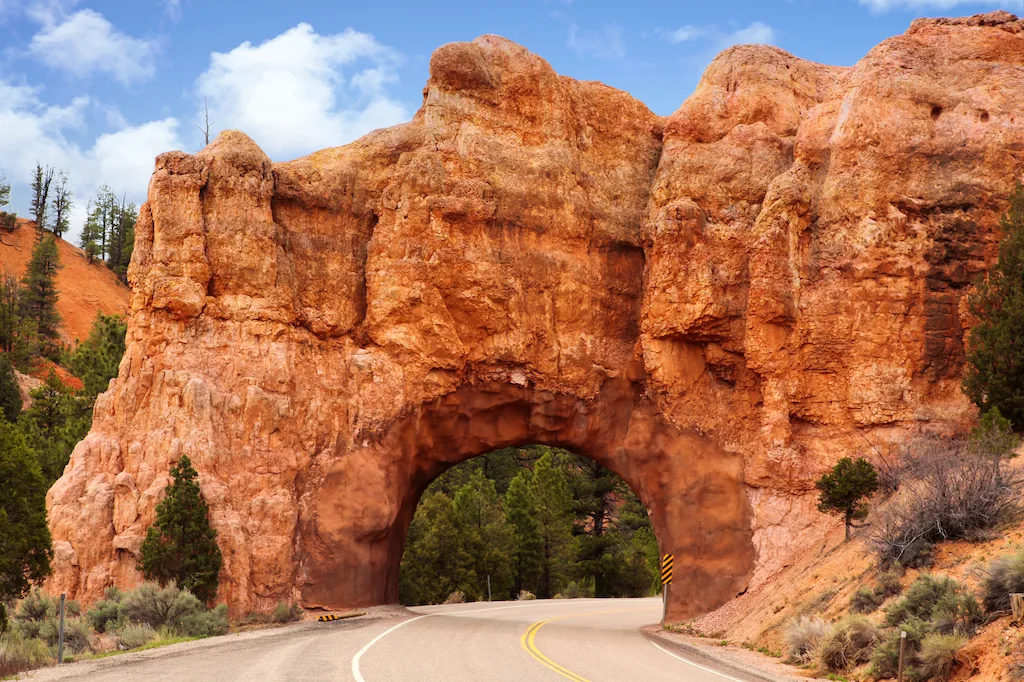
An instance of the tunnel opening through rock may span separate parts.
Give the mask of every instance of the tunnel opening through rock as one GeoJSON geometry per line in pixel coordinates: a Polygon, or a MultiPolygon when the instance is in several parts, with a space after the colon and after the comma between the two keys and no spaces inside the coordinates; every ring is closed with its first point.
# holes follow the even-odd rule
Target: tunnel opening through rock
{"type": "Polygon", "coordinates": [[[658,545],[645,505],[622,478],[596,461],[557,447],[532,445],[498,449],[451,467],[431,482],[421,497],[407,533],[399,578],[399,600],[405,605],[541,598],[610,597],[645,597],[660,594],[658,545]]]}
{"type": "Polygon", "coordinates": [[[748,497],[742,479],[742,459],[699,434],[683,431],[663,420],[635,383],[622,379],[608,379],[590,400],[536,389],[529,385],[499,381],[470,384],[425,405],[397,422],[378,440],[365,439],[362,446],[323,472],[316,501],[301,530],[305,546],[303,602],[306,607],[334,608],[400,602],[400,568],[408,531],[419,501],[431,482],[453,466],[497,449],[535,444],[563,448],[595,462],[620,476],[649,512],[651,526],[662,551],[675,554],[678,579],[669,604],[669,613],[677,619],[708,611],[740,593],[747,585],[754,563],[748,497]]]}

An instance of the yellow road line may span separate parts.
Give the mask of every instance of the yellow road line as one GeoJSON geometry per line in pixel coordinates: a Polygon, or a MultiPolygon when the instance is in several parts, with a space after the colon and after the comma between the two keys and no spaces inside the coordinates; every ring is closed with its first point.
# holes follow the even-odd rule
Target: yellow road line
{"type": "Polygon", "coordinates": [[[591,682],[585,678],[571,671],[555,662],[542,653],[537,647],[535,641],[536,634],[545,625],[554,621],[572,618],[629,611],[644,610],[635,608],[633,609],[619,609],[596,611],[559,616],[536,622],[530,625],[521,637],[521,643],[524,650],[535,660],[567,679],[577,682],[591,682]]]}

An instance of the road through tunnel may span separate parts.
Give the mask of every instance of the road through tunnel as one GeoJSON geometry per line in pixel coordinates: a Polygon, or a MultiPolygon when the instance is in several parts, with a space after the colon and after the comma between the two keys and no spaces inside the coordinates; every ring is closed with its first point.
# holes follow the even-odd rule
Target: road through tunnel
{"type": "Polygon", "coordinates": [[[664,421],[628,380],[608,380],[596,398],[588,401],[508,383],[466,385],[400,421],[379,441],[365,444],[327,470],[301,530],[306,549],[302,596],[305,607],[337,608],[399,602],[400,564],[409,527],[426,486],[450,467],[496,449],[534,444],[564,448],[596,462],[621,477],[649,512],[651,525],[661,550],[676,555],[676,580],[670,593],[669,618],[678,620],[713,609],[744,590],[754,565],[749,504],[742,480],[742,459],[699,435],[680,430],[664,421]]]}

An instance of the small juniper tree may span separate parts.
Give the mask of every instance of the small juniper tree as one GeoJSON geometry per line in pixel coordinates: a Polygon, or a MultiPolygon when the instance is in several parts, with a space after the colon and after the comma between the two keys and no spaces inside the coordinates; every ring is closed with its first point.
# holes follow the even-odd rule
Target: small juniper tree
{"type": "Polygon", "coordinates": [[[832,470],[822,476],[816,483],[816,487],[820,491],[818,508],[820,512],[843,515],[845,523],[845,539],[849,540],[851,528],[855,519],[862,519],[867,516],[868,508],[865,500],[877,491],[879,485],[877,472],[872,464],[862,457],[855,461],[846,456],[836,464],[832,470]]]}
{"type": "Polygon", "coordinates": [[[187,456],[183,456],[170,470],[172,481],[165,490],[166,496],[158,505],[156,522],[148,529],[142,545],[138,568],[147,579],[155,580],[164,585],[173,580],[181,587],[188,589],[199,599],[209,604],[217,594],[218,577],[222,564],[222,556],[216,541],[216,532],[208,521],[208,507],[202,496],[196,472],[187,456]]]}
{"type": "Polygon", "coordinates": [[[20,389],[14,369],[9,359],[5,353],[0,353],[0,411],[5,419],[9,422],[14,422],[21,413],[22,401],[20,389]]]}
{"type": "Polygon", "coordinates": [[[42,580],[51,573],[52,543],[46,519],[45,499],[47,488],[32,451],[26,444],[24,438],[14,425],[0,422],[0,497],[0,604],[23,597],[32,583],[42,580]]]}
{"type": "Polygon", "coordinates": [[[970,332],[963,385],[965,392],[983,413],[994,407],[1018,429],[1024,427],[1024,353],[1020,341],[1024,336],[1024,186],[1018,185],[1011,199],[1009,209],[1000,222],[1004,237],[1000,244],[998,258],[987,277],[967,299],[969,311],[977,321],[970,332]]]}

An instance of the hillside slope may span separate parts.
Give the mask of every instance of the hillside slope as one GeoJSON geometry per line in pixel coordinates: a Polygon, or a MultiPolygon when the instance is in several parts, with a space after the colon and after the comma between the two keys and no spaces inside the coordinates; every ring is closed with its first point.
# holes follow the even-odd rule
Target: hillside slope
{"type": "MultiPolygon", "coordinates": [[[[129,308],[130,289],[120,282],[114,273],[98,262],[89,265],[84,251],[63,240],[57,240],[62,267],[57,276],[57,285],[61,295],[57,307],[62,319],[61,331],[63,340],[71,344],[86,338],[98,311],[107,314],[125,314],[129,308]]],[[[30,259],[36,236],[34,225],[31,221],[19,219],[15,231],[0,233],[0,266],[20,278],[23,274],[30,259]]]]}

